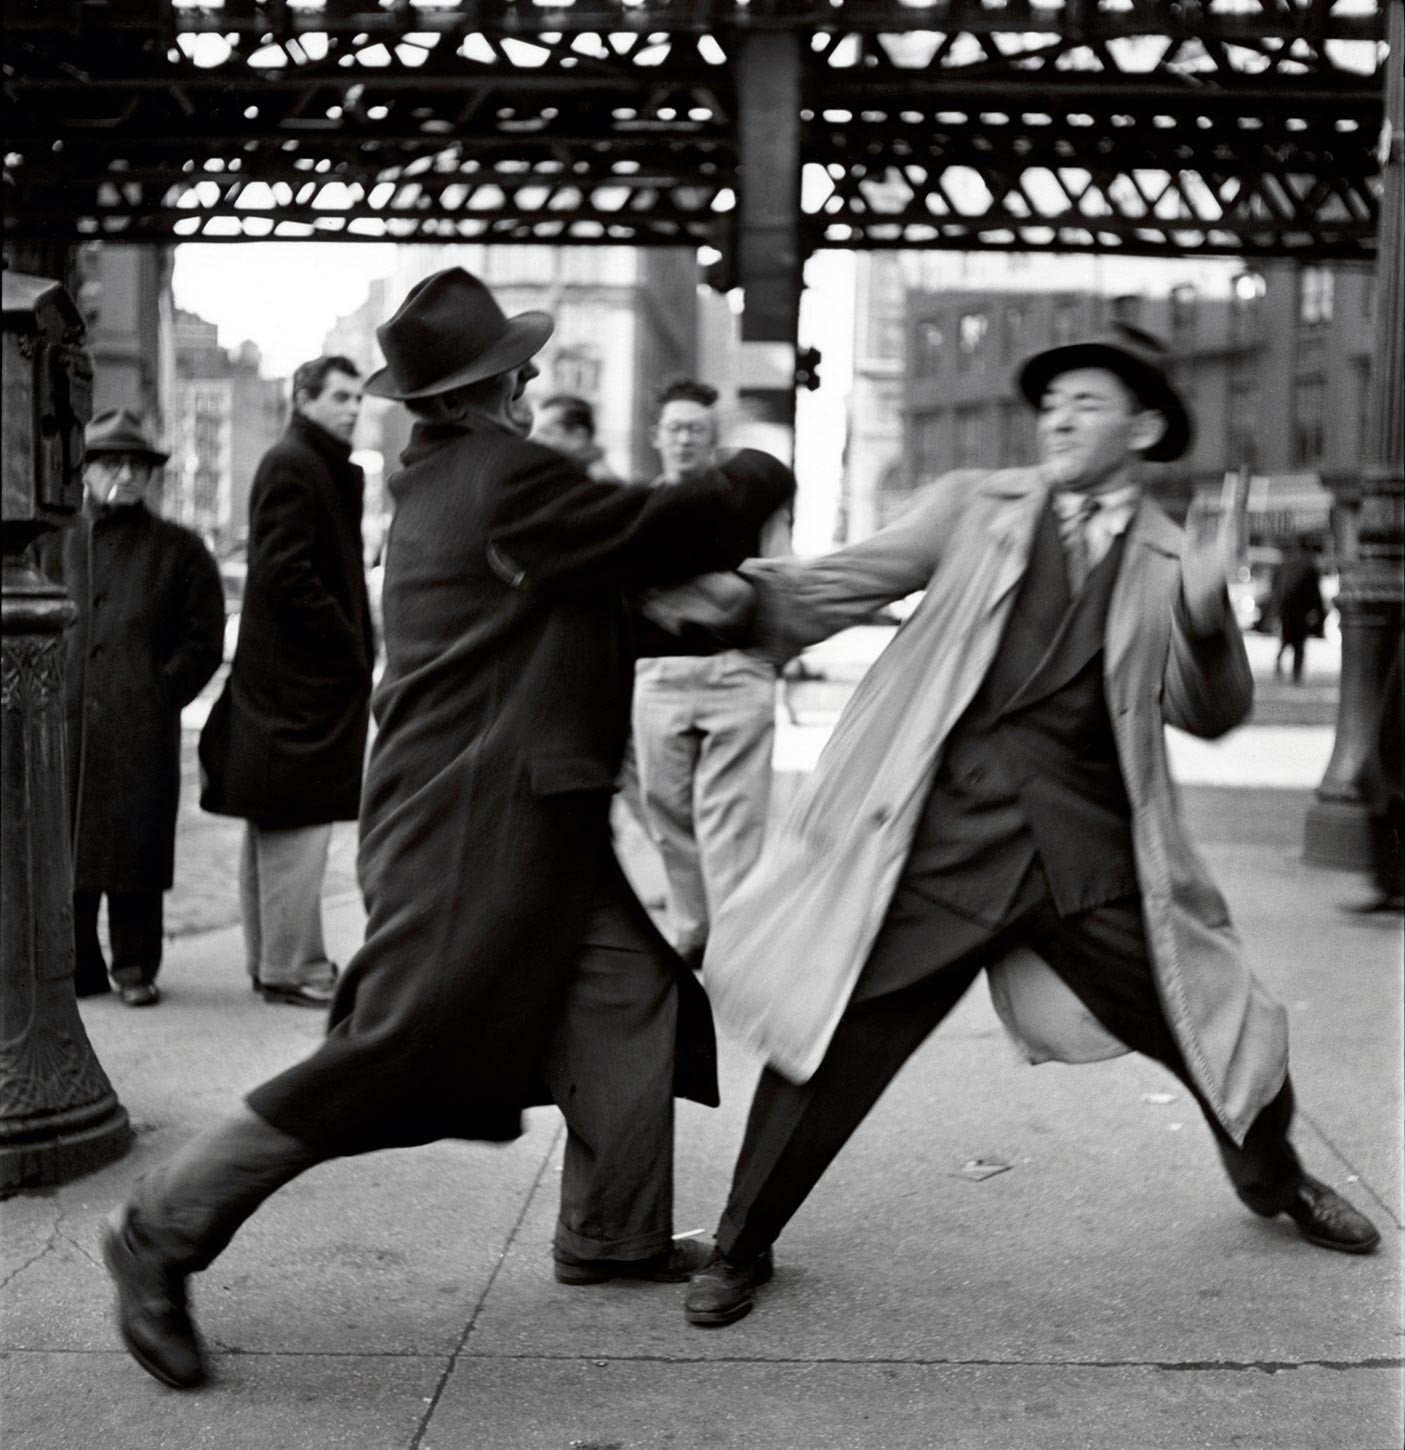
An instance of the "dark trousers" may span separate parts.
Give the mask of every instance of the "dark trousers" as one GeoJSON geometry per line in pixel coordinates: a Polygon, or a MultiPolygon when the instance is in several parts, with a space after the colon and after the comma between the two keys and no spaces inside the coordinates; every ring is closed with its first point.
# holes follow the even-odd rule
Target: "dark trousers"
{"type": "MultiPolygon", "coordinates": [[[[647,1258],[667,1250],[672,1242],[674,1086],[678,991],[672,969],[630,907],[605,891],[594,903],[560,1026],[543,1063],[547,1081],[567,1125],[555,1250],[564,1257],[579,1260],[647,1258]]],[[[243,1222],[271,1195],[294,1178],[333,1155],[289,1136],[242,1105],[234,1115],[204,1130],[135,1184],[129,1203],[133,1233],[159,1258],[185,1272],[202,1270],[223,1250],[243,1222]]]]}
{"type": "MultiPolygon", "coordinates": [[[[119,987],[153,983],[162,961],[163,937],[163,892],[158,891],[108,892],[108,930],[112,956],[111,975],[119,987]]],[[[78,892],[73,899],[75,946],[75,989],[78,995],[89,995],[107,990],[108,967],[97,932],[101,892],[78,892]]]]}
{"type": "Polygon", "coordinates": [[[1035,949],[1107,1029],[1130,1048],[1164,1064],[1183,1081],[1206,1115],[1231,1182],[1260,1211],[1285,1207],[1302,1181],[1302,1168],[1286,1136],[1294,1110],[1289,1081],[1253,1123],[1242,1147],[1229,1138],[1191,1081],[1156,994],[1138,899],[1132,896],[1064,919],[1058,918],[1036,864],[1001,926],[983,926],[931,902],[920,918],[910,909],[889,917],[820,1068],[808,1082],[797,1086],[767,1068],[757,1086],[729,1198],[717,1235],[718,1246],[734,1261],[746,1262],[771,1245],[906,1060],[951,1011],[985,965],[1020,943],[1035,949]],[[915,982],[905,959],[918,947],[919,926],[928,959],[954,953],[915,982]],[[886,977],[910,983],[890,992],[868,993],[886,977]]]}

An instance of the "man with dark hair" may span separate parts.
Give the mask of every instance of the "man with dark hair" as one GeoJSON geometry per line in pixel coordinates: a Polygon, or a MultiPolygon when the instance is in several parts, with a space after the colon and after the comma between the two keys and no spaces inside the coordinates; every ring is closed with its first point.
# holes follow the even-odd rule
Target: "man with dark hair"
{"type": "Polygon", "coordinates": [[[240,890],[248,975],[266,1002],[326,1009],[338,971],[325,952],[321,901],[332,823],[357,818],[369,715],[374,643],[362,552],[363,473],[351,460],[351,443],[363,395],[358,370],[346,357],[327,356],[300,365],[293,378],[293,416],[283,437],[261,460],[250,495],[248,567],[238,641],[230,675],[201,736],[202,804],[210,812],[241,817],[247,822],[240,868],[240,890]]]}
{"type": "MultiPolygon", "coordinates": [[[[633,718],[633,745],[645,824],[663,861],[668,919],[676,948],[689,964],[700,965],[711,916],[751,868],[763,840],[770,795],[777,672],[772,664],[756,655],[733,650],[706,657],[663,657],[641,660],[637,670],[633,718]]],[[[654,486],[671,488],[716,466],[718,434],[717,389],[692,379],[680,379],[663,389],[653,440],[663,466],[654,486]]],[[[794,484],[789,497],[748,541],[753,557],[788,553],[794,484]]]]}
{"type": "Polygon", "coordinates": [[[328,1036],[312,1056],[252,1091],[242,1112],[204,1132],[140,1182],[104,1234],[103,1253],[117,1284],[119,1326],[130,1351],[153,1376],[180,1388],[201,1382],[204,1361],[186,1303],[186,1275],[206,1267],[263,1200],[301,1172],[331,1158],[455,1137],[503,1142],[519,1136],[524,1106],[555,1100],[568,1130],[554,1253],[558,1282],[679,1281],[705,1257],[694,1243],[672,1241],[673,1093],[716,1103],[715,1043],[705,995],[630,893],[609,842],[609,805],[627,730],[634,655],[641,629],[626,607],[631,595],[738,562],[747,539],[783,496],[753,453],[730,465],[759,479],[746,489],[720,469],[665,491],[596,483],[561,455],[526,440],[532,418],[523,396],[553,322],[542,312],[506,317],[482,281],[455,267],[421,281],[378,333],[388,364],[367,383],[374,393],[406,402],[418,421],[390,487],[398,502],[388,540],[384,601],[386,666],[376,699],[377,728],[362,808],[359,865],[368,916],[365,942],[338,984],[328,1036]]]}
{"type": "Polygon", "coordinates": [[[1136,464],[1182,456],[1192,424],[1155,338],[1123,325],[1104,336],[1044,351],[1023,365],[1016,384],[1037,413],[1040,467],[951,473],[926,490],[905,516],[870,539],[820,559],[749,564],[764,644],[782,658],[921,588],[924,599],[862,682],[814,771],[750,877],[715,922],[705,970],[715,1008],[766,1056],[711,1262],[691,1283],[685,1313],[695,1326],[725,1326],[750,1311],[754,1288],[772,1275],[772,1244],[903,1064],[985,969],[1001,1016],[1032,1060],[1085,1061],[1136,1050],[1166,1065],[1202,1110],[1239,1199],[1258,1215],[1287,1214],[1309,1243],[1348,1253],[1373,1251],[1380,1233],[1334,1189],[1307,1175],[1287,1137],[1294,1109],[1285,1011],[1250,974],[1223,900],[1183,830],[1165,755],[1164,725],[1215,738],[1242,721],[1252,705],[1252,678],[1226,589],[1220,544],[1191,540],[1142,492],[1136,464]]]}
{"type": "Polygon", "coordinates": [[[74,864],[75,988],[80,997],[108,991],[107,968],[98,934],[99,901],[107,899],[112,979],[128,1007],[152,1006],[161,999],[156,980],[163,954],[163,893],[172,886],[180,779],[181,711],[204,687],[221,662],[224,618],[223,593],[216,563],[195,533],[150,511],[148,495],[167,454],[152,442],[134,413],[111,408],[95,416],[86,428],[84,517],[46,545],[61,554],[63,575],[78,606],[77,621],[67,637],[67,733],[74,864]]]}
{"type": "Polygon", "coordinates": [[[596,421],[593,407],[588,401],[573,395],[557,393],[536,407],[532,435],[532,439],[572,459],[593,479],[603,482],[621,481],[604,460],[604,452],[596,440],[596,421]]]}

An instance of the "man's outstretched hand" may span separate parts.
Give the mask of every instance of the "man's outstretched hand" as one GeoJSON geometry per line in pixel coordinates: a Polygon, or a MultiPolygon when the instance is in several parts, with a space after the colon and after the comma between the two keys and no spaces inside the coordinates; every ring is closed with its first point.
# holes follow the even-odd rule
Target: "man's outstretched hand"
{"type": "Polygon", "coordinates": [[[1226,583],[1235,565],[1233,520],[1229,512],[1211,512],[1197,500],[1192,503],[1186,519],[1185,542],[1181,560],[1183,601],[1191,630],[1200,637],[1217,634],[1222,630],[1229,605],[1226,583]]]}

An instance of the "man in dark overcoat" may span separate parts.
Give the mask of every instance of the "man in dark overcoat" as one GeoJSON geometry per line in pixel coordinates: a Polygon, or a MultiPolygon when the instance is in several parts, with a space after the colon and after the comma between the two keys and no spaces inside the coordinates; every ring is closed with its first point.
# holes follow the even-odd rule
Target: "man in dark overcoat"
{"type": "Polygon", "coordinates": [[[204,1365],[186,1304],[186,1275],[207,1266],[264,1198],[306,1168],[333,1157],[454,1137],[506,1142],[519,1134],[524,1106],[554,1099],[569,1127],[554,1257],[558,1281],[584,1286],[619,1277],[680,1281],[701,1258],[697,1245],[672,1241],[672,1093],[716,1103],[715,1045],[706,997],[627,888],[609,839],[608,812],[627,732],[634,663],[641,636],[628,597],[739,561],[745,539],[778,504],[790,475],[755,453],[666,491],[595,482],[559,453],[530,442],[523,394],[553,323],[541,312],[506,318],[482,282],[457,267],[421,281],[378,335],[389,365],[368,381],[373,392],[406,400],[418,421],[391,488],[397,502],[388,541],[384,601],[386,665],[375,706],[378,727],[364,792],[359,863],[368,915],[365,943],[339,981],[327,1039],[312,1056],[252,1091],[241,1113],[205,1132],[140,1182],[104,1234],[104,1253],[117,1284],[119,1325],[129,1349],[148,1372],[176,1387],[199,1383],[204,1365]]]}
{"type": "Polygon", "coordinates": [[[261,460],[250,495],[248,566],[238,641],[228,681],[201,735],[200,755],[205,781],[201,804],[210,812],[241,817],[247,822],[240,867],[240,892],[248,974],[268,1002],[326,1008],[337,975],[324,946],[321,899],[333,822],[357,818],[368,727],[374,650],[361,534],[364,476],[351,459],[351,443],[363,393],[356,367],[344,357],[330,356],[300,366],[293,379],[294,414],[283,437],[261,460]]]}
{"type": "Polygon", "coordinates": [[[62,554],[58,566],[79,609],[67,639],[67,740],[74,869],[75,987],[80,997],[108,992],[108,967],[97,932],[101,898],[106,895],[112,978],[127,1006],[154,1006],[163,945],[163,893],[173,885],[175,836],[180,780],[181,711],[208,682],[221,662],[224,616],[223,594],[216,562],[195,533],[150,511],[147,502],[150,481],[169,455],[153,444],[136,416],[123,408],[98,413],[86,429],[84,513],[49,546],[62,554]]]}
{"type": "Polygon", "coordinates": [[[1275,675],[1281,675],[1284,655],[1291,652],[1292,681],[1296,684],[1302,683],[1307,639],[1313,634],[1321,632],[1324,619],[1324,606],[1320,586],[1320,576],[1310,535],[1298,536],[1293,548],[1279,566],[1273,584],[1270,611],[1277,619],[1280,643],[1275,659],[1275,675]]]}

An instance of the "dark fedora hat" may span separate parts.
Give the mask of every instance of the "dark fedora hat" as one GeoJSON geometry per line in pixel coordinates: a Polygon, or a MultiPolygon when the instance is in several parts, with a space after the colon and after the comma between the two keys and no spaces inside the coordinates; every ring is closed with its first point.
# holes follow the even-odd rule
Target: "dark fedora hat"
{"type": "Polygon", "coordinates": [[[374,395],[403,400],[424,398],[501,374],[527,361],[546,343],[555,324],[546,312],[528,311],[508,319],[485,284],[463,268],[453,267],[433,274],[414,285],[395,314],[376,331],[387,365],[368,377],[364,390],[374,395]]]}
{"type": "Polygon", "coordinates": [[[97,413],[87,425],[85,431],[85,456],[122,455],[141,458],[156,466],[164,464],[170,455],[153,444],[144,429],[141,421],[135,413],[125,408],[110,408],[97,413]]]}
{"type": "Polygon", "coordinates": [[[1149,461],[1167,462],[1183,456],[1193,440],[1193,427],[1186,405],[1167,374],[1169,354],[1164,344],[1150,333],[1123,323],[1113,323],[1108,330],[1089,338],[1048,349],[1031,356],[1017,370],[1016,383],[1023,396],[1036,408],[1054,377],[1077,368],[1107,368],[1123,380],[1145,408],[1162,413],[1167,425],[1160,439],[1142,454],[1149,461]]]}

